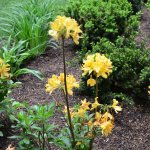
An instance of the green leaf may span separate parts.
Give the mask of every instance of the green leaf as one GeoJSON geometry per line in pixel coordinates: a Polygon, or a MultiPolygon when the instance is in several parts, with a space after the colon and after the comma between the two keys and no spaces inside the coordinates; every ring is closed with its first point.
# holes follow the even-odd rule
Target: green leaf
{"type": "Polygon", "coordinates": [[[43,80],[44,79],[42,73],[38,71],[30,69],[24,68],[22,69],[20,69],[15,72],[14,75],[16,77],[23,74],[32,74],[41,80],[43,80]]]}
{"type": "Polygon", "coordinates": [[[30,144],[30,140],[28,138],[24,138],[22,141],[26,144],[28,144],[26,145],[30,144]]]}
{"type": "Polygon", "coordinates": [[[3,137],[3,134],[0,130],[0,137],[3,137]]]}

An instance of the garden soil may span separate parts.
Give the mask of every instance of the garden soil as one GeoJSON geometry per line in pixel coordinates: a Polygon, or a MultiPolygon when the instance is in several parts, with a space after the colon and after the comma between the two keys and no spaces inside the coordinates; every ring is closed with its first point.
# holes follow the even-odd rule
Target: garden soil
{"type": "MultiPolygon", "coordinates": [[[[96,137],[94,144],[94,150],[150,150],[150,109],[139,106],[130,107],[124,106],[122,112],[117,114],[115,118],[115,127],[111,135],[107,137],[96,137]]],[[[52,74],[58,74],[63,72],[62,55],[62,49],[48,49],[47,50],[44,54],[34,59],[29,61],[25,66],[25,67],[38,70],[42,72],[44,76],[44,80],[42,81],[31,75],[25,75],[21,76],[18,80],[22,82],[21,86],[13,91],[12,96],[15,99],[21,102],[26,101],[31,105],[36,104],[43,104],[47,102],[51,102],[54,101],[59,102],[63,102],[63,95],[58,90],[51,95],[45,92],[45,85],[48,78],[52,76],[52,74]]],[[[76,78],[79,82],[81,75],[81,67],[78,61],[78,57],[75,51],[75,47],[71,41],[66,41],[66,49],[67,71],[68,74],[73,74],[76,78]]],[[[141,19],[142,23],[139,28],[141,32],[137,39],[137,43],[140,44],[140,41],[147,37],[147,47],[150,47],[150,13],[144,9],[143,14],[141,19]]],[[[6,138],[0,138],[0,150],[5,150],[9,144],[16,145],[17,141],[13,141],[6,138]]],[[[85,98],[76,92],[75,92],[74,96],[70,98],[70,105],[81,102],[79,101],[85,98]]],[[[63,121],[60,117],[61,114],[56,110],[55,114],[55,118],[53,118],[53,121],[61,126],[63,125],[63,121]]],[[[53,146],[52,150],[60,150],[53,146]]],[[[15,133],[9,132],[9,136],[15,133]]],[[[89,100],[91,98],[85,97],[89,100]]]]}

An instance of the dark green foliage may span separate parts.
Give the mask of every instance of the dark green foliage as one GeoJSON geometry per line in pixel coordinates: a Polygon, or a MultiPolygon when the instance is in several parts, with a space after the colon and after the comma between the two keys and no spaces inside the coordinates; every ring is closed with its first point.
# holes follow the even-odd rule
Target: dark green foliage
{"type": "MultiPolygon", "coordinates": [[[[149,56],[150,52],[143,47],[137,48],[135,41],[135,37],[137,36],[140,17],[140,14],[136,14],[132,10],[132,5],[126,0],[89,0],[85,1],[81,0],[77,0],[75,1],[71,0],[67,9],[67,14],[75,19],[82,25],[82,29],[84,34],[81,42],[79,54],[82,60],[84,58],[86,53],[93,53],[98,52],[106,55],[113,63],[113,73],[106,79],[100,79],[100,89],[99,94],[102,100],[112,100],[113,97],[118,97],[125,101],[129,101],[134,100],[139,101],[148,100],[147,90],[146,89],[150,82],[150,77],[149,79],[150,71],[148,70],[150,63],[149,56]]],[[[94,89],[90,92],[90,88],[85,88],[87,77],[82,79],[81,90],[82,93],[93,93],[94,95],[94,89]]]]}
{"type": "Polygon", "coordinates": [[[66,14],[76,19],[82,26],[83,33],[84,33],[82,41],[82,49],[83,53],[87,52],[87,50],[91,49],[91,43],[94,42],[94,43],[99,41],[102,37],[108,38],[111,42],[115,42],[118,38],[118,36],[124,36],[125,41],[123,42],[128,42],[131,37],[136,35],[138,28],[138,21],[137,21],[139,17],[138,15],[133,15],[132,12],[132,7],[130,3],[129,4],[127,0],[108,0],[110,1],[102,0],[86,0],[88,1],[81,0],[77,0],[75,1],[71,0],[67,8],[66,14]]]}
{"type": "Polygon", "coordinates": [[[150,82],[150,68],[149,70],[150,63],[149,54],[150,56],[150,51],[142,48],[137,48],[135,44],[133,43],[129,46],[120,46],[119,48],[119,43],[112,43],[105,39],[103,39],[98,43],[94,45],[93,46],[92,52],[98,52],[106,54],[106,56],[110,58],[110,59],[113,63],[114,68],[112,73],[108,79],[104,80],[102,80],[101,87],[104,91],[101,93],[105,93],[109,90],[111,91],[109,92],[119,93],[123,93],[129,96],[138,101],[141,100],[148,99],[147,91],[146,89],[150,82]]]}
{"type": "Polygon", "coordinates": [[[139,12],[137,11],[141,10],[142,2],[144,0],[128,0],[132,5],[132,6],[134,12],[139,12]]]}
{"type": "Polygon", "coordinates": [[[141,10],[142,7],[144,3],[147,3],[147,0],[128,0],[132,5],[133,10],[135,13],[141,10]]]}

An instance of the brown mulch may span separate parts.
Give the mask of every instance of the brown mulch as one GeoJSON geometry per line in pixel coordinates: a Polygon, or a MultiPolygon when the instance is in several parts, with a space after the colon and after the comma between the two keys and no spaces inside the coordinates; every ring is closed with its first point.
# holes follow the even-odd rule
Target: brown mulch
{"type": "MultiPolygon", "coordinates": [[[[124,106],[124,108],[122,112],[116,115],[115,127],[111,135],[107,138],[103,137],[99,137],[95,140],[94,145],[94,150],[150,150],[150,114],[149,116],[150,111],[149,109],[145,109],[139,106],[135,107],[124,106]]],[[[59,49],[48,49],[46,53],[30,61],[26,66],[28,68],[35,69],[41,71],[44,75],[45,79],[42,81],[31,75],[24,75],[18,79],[22,82],[22,86],[14,90],[12,94],[13,98],[21,102],[25,100],[31,105],[36,104],[42,104],[46,102],[50,102],[56,100],[63,101],[62,97],[63,97],[61,93],[57,91],[52,94],[52,96],[45,92],[45,85],[48,78],[52,76],[52,74],[58,74],[63,72],[62,55],[62,51],[59,49]]],[[[80,66],[77,60],[77,56],[75,52],[73,44],[70,41],[66,43],[66,52],[67,68],[67,72],[74,75],[79,82],[81,74],[80,66]]],[[[141,33],[137,39],[138,42],[142,40],[144,37],[148,37],[147,46],[150,47],[150,15],[147,10],[143,9],[144,14],[142,16],[142,23],[140,27],[141,33]]],[[[76,93],[73,97],[70,97],[70,105],[80,102],[79,101],[84,98],[76,93]]],[[[4,150],[3,146],[9,145],[12,141],[5,139],[3,142],[0,138],[0,150],[4,150]]],[[[56,118],[54,118],[54,122],[60,123],[59,119],[59,115],[60,114],[56,113],[56,118]]]]}

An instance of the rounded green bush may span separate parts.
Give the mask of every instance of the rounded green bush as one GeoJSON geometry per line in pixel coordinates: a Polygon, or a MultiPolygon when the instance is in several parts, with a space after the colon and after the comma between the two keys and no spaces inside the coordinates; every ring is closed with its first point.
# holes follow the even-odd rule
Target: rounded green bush
{"type": "MultiPolygon", "coordinates": [[[[71,0],[66,10],[66,14],[76,19],[82,26],[83,36],[79,50],[79,55],[83,60],[87,53],[93,53],[98,52],[107,56],[113,63],[114,68],[112,73],[108,79],[100,79],[100,88],[99,95],[102,100],[109,100],[115,97],[122,97],[122,100],[129,101],[133,100],[142,102],[141,101],[145,102],[148,98],[147,92],[146,88],[150,82],[150,73],[147,68],[150,66],[150,62],[149,57],[150,51],[141,46],[142,47],[137,47],[136,44],[135,39],[138,33],[140,14],[133,12],[131,3],[126,0],[85,0],[71,0]]],[[[94,94],[94,89],[85,88],[87,77],[83,77],[80,91],[83,93],[92,93],[94,94]],[[86,92],[92,90],[93,92],[86,92]]]]}

